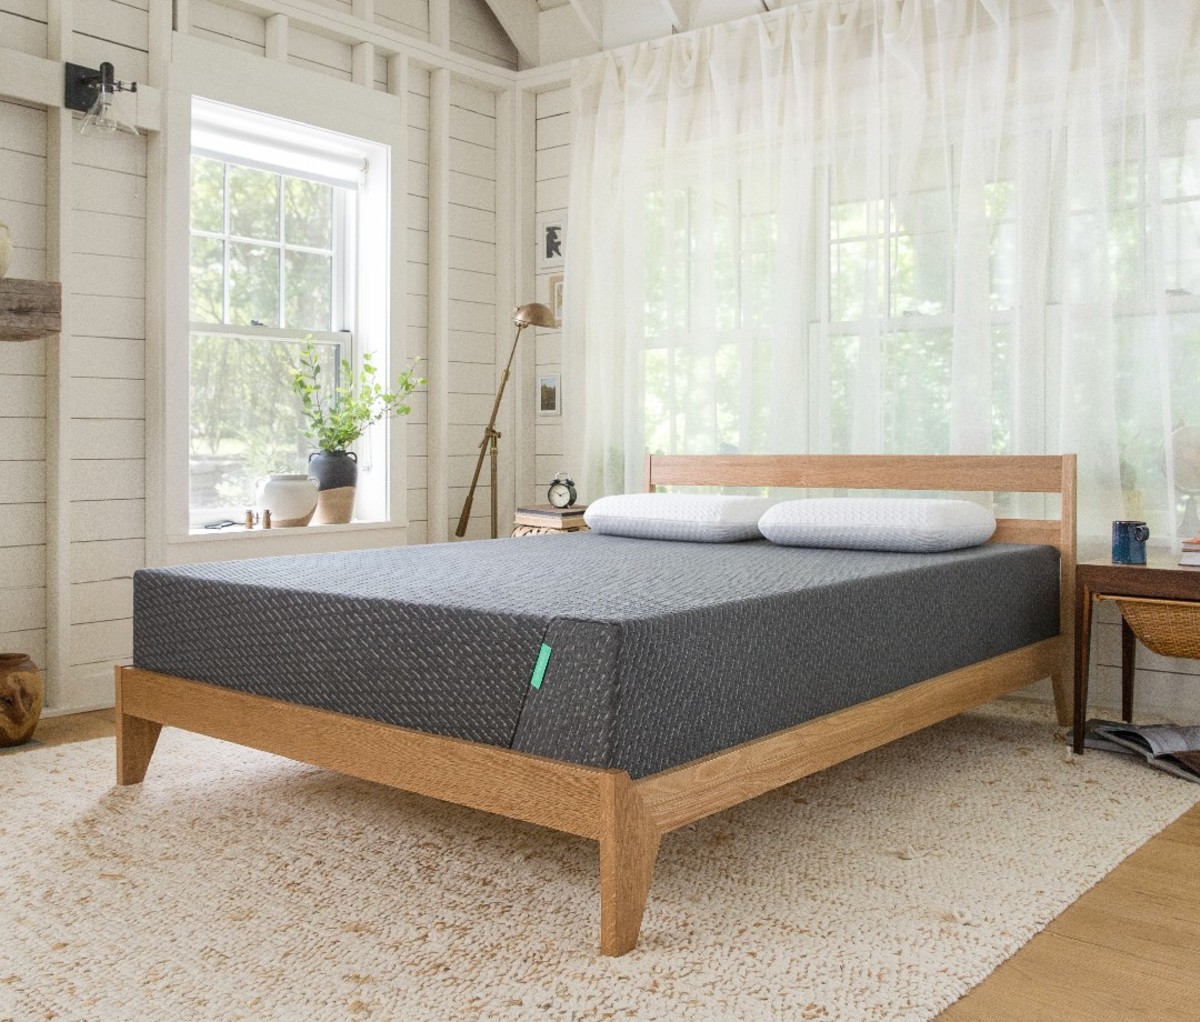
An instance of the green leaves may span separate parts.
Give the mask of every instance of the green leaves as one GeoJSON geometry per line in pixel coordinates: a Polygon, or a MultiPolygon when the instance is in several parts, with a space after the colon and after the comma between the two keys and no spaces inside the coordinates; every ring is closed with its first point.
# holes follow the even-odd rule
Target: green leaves
{"type": "Polygon", "coordinates": [[[292,389],[300,398],[304,415],[310,426],[304,433],[322,451],[345,451],[371,425],[383,419],[411,413],[411,408],[406,399],[417,388],[426,384],[427,380],[416,375],[419,358],[413,359],[411,365],[399,374],[394,390],[388,390],[376,379],[377,371],[370,353],[363,354],[361,368],[356,379],[350,361],[341,361],[342,383],[329,389],[321,381],[322,371],[317,352],[309,337],[301,352],[299,368],[292,373],[292,389]]]}

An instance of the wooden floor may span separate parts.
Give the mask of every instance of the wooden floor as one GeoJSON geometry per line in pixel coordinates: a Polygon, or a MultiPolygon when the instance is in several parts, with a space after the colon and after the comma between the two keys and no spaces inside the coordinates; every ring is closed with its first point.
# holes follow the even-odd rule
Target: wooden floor
{"type": "MultiPolygon", "coordinates": [[[[1186,1022],[1200,1020],[1200,809],[1199,805],[1146,844],[1073,905],[975,989],[938,1017],[937,1022],[1186,1022]]],[[[35,738],[42,745],[55,745],[113,735],[112,710],[50,718],[40,722],[35,738]]]]}

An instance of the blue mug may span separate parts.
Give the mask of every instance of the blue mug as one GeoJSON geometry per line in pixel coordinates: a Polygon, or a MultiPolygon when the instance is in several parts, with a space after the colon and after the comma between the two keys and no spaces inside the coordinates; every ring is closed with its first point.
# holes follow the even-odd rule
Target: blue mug
{"type": "Polygon", "coordinates": [[[1150,534],[1147,525],[1144,521],[1113,521],[1112,526],[1112,563],[1119,564],[1142,565],[1146,564],[1146,543],[1150,534]]]}

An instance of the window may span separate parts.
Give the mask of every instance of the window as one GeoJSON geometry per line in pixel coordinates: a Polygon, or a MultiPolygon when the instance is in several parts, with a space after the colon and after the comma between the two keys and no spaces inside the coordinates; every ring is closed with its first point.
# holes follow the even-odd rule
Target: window
{"type": "Polygon", "coordinates": [[[367,161],[363,146],[344,136],[201,99],[193,99],[190,176],[189,385],[189,502],[193,526],[218,517],[239,518],[242,510],[253,505],[256,481],[271,472],[304,472],[309,451],[300,404],[291,387],[291,372],[306,341],[315,343],[329,378],[335,381],[343,358],[353,365],[367,347],[355,333],[360,189],[367,161]]]}

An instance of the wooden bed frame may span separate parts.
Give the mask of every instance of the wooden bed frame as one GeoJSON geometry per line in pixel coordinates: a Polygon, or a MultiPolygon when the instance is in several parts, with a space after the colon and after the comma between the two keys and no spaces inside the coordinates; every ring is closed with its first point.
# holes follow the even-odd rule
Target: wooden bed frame
{"type": "Polygon", "coordinates": [[[1060,724],[1070,724],[1075,546],[1075,456],[785,456],[647,457],[645,486],[712,486],[951,491],[1037,492],[1062,495],[1059,519],[1001,519],[993,541],[1038,543],[1056,547],[1061,554],[1060,635],[635,781],[625,771],[587,767],[492,746],[435,735],[125,666],[116,668],[117,781],[124,786],[143,781],[162,725],[174,726],[376,782],[599,841],[602,953],[619,956],[635,948],[661,837],[668,832],[955,715],[1050,675],[1060,724]]]}

